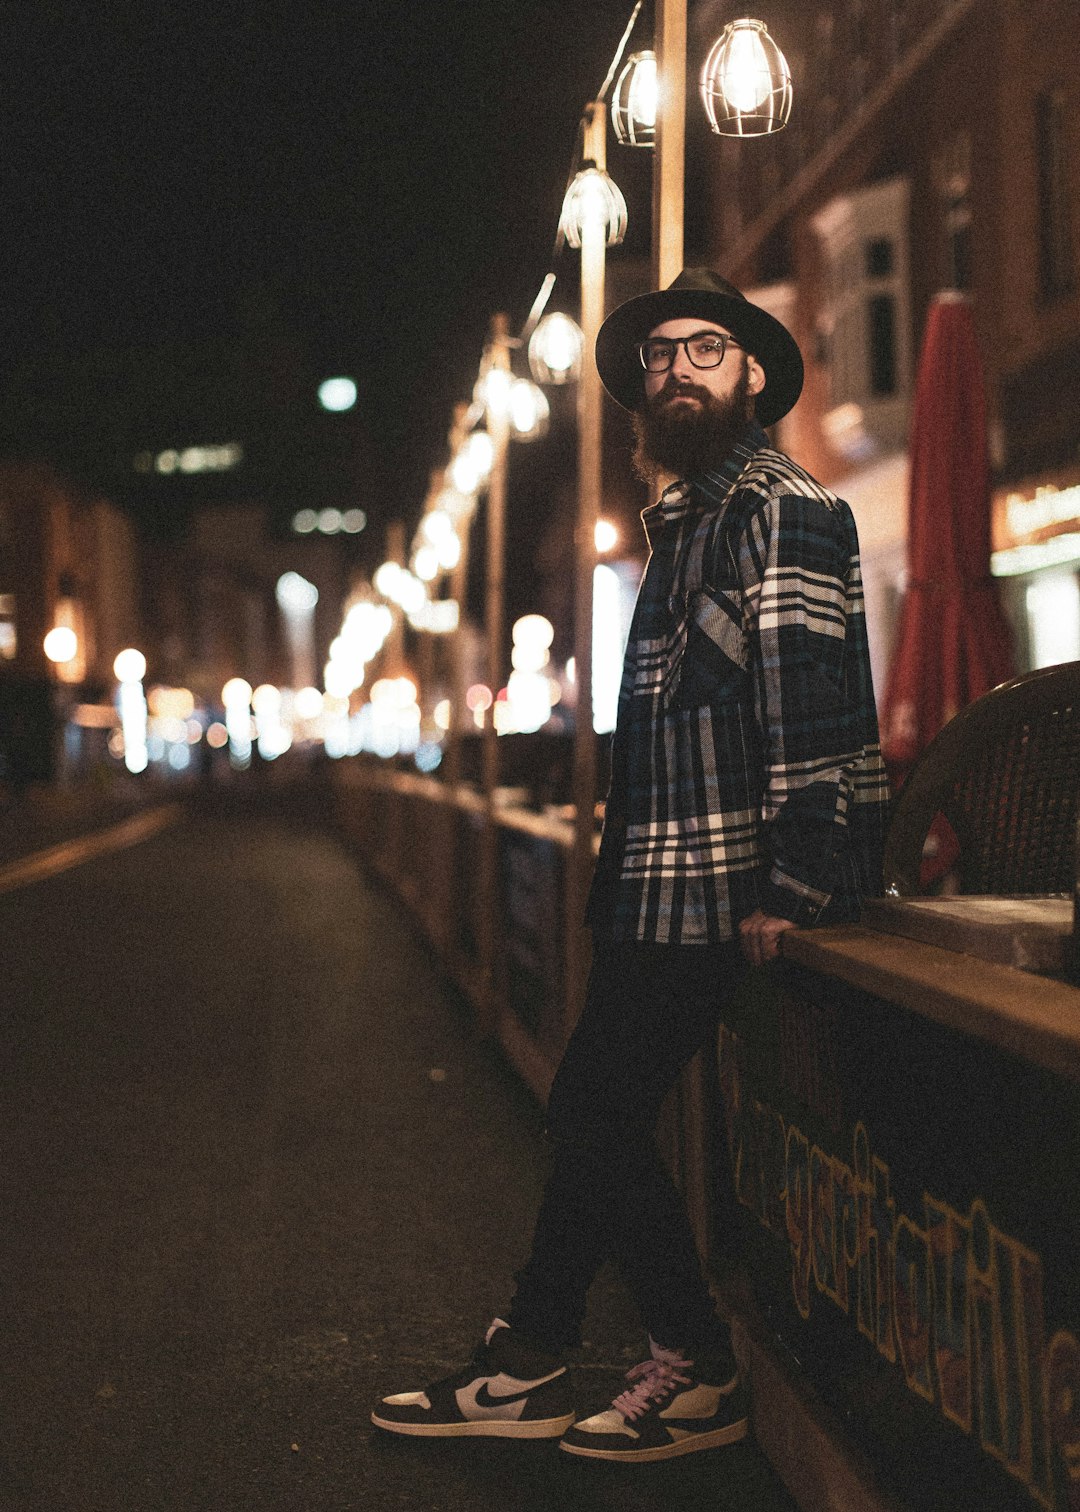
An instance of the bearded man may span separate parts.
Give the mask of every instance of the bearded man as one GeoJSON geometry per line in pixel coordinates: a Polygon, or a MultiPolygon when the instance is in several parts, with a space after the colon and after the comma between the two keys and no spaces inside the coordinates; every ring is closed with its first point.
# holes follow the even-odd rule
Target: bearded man
{"type": "Polygon", "coordinates": [[[796,342],[778,321],[709,269],[684,271],[667,290],[630,300],[610,315],[597,336],[596,363],[610,396],[633,413],[636,466],[655,498],[642,516],[651,550],[629,633],[612,752],[612,781],[588,914],[595,952],[585,1005],[552,1086],[546,1115],[553,1160],[529,1255],[505,1319],[496,1318],[468,1366],[425,1390],[384,1398],[372,1420],[389,1431],[424,1436],[559,1437],[566,1452],[602,1460],[645,1463],[734,1443],[748,1431],[748,1401],[726,1325],[717,1317],[684,1206],[652,1138],[661,1103],[684,1065],[715,1036],[720,1016],[748,970],[776,958],[786,930],[857,919],[861,898],[880,891],[880,860],[887,787],[878,744],[855,527],[848,507],[770,444],[763,428],[787,414],[802,390],[803,366],[796,342]],[[604,1261],[613,1259],[633,1295],[650,1342],[649,1357],[629,1373],[627,1388],[604,1410],[576,1423],[565,1357],[579,1342],[589,1286],[604,1261]]]}

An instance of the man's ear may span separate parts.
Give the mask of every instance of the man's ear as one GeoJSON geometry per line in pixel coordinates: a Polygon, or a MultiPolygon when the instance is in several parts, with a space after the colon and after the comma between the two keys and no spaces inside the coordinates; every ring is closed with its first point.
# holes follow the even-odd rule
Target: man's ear
{"type": "Polygon", "coordinates": [[[751,353],[747,358],[748,365],[749,391],[751,395],[756,396],[764,389],[766,380],[765,371],[751,353]]]}

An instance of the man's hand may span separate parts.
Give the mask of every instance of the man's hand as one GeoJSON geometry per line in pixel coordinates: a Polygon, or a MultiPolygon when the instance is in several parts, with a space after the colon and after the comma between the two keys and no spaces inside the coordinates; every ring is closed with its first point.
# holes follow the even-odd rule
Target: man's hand
{"type": "Polygon", "coordinates": [[[780,953],[780,936],[786,931],[797,927],[792,921],[769,915],[758,909],[740,922],[739,928],[743,952],[752,965],[759,966],[778,957],[780,953]]]}

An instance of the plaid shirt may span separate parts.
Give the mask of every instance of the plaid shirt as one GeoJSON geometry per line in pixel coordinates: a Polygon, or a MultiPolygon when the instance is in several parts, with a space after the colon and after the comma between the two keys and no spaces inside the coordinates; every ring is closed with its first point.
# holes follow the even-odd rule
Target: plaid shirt
{"type": "Polygon", "coordinates": [[[629,632],[612,753],[612,779],[588,919],[598,939],[709,945],[732,938],[740,920],[758,908],[801,925],[855,919],[861,898],[881,891],[880,858],[888,787],[880,752],[867,645],[856,529],[849,508],[769,443],[760,425],[753,421],[721,470],[673,485],[642,516],[651,550],[629,632]]]}

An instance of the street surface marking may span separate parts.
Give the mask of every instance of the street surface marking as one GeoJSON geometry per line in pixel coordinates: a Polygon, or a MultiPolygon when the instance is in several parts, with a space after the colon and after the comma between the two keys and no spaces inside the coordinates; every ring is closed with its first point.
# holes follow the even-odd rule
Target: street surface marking
{"type": "Polygon", "coordinates": [[[137,814],[110,827],[48,848],[0,867],[0,895],[47,879],[102,855],[138,844],[179,820],[184,810],[179,803],[165,805],[137,814]]]}

